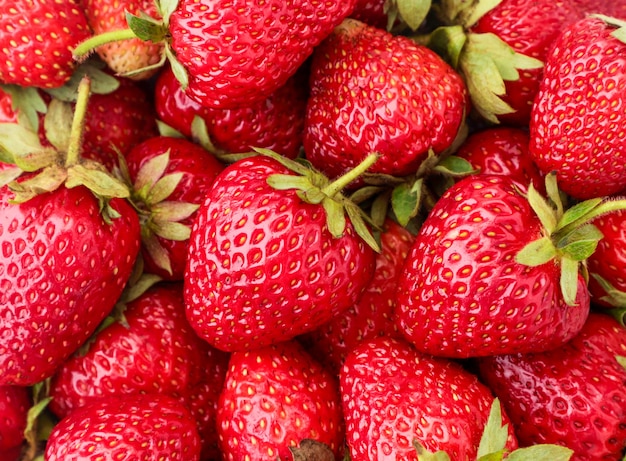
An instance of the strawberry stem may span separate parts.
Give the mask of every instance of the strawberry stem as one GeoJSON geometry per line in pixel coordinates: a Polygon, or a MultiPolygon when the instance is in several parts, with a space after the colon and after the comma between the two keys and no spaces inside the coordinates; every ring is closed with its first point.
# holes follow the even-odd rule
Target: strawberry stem
{"type": "Polygon", "coordinates": [[[349,184],[360,176],[376,162],[378,158],[378,154],[374,153],[371,153],[358,165],[353,169],[344,174],[322,189],[322,192],[329,197],[333,197],[342,190],[349,184]]]}
{"type": "Polygon", "coordinates": [[[70,139],[65,162],[65,166],[69,167],[76,164],[79,160],[82,143],[85,119],[90,93],[91,85],[91,81],[89,77],[85,76],[81,81],[78,87],[78,93],[70,135],[70,139]]]}
{"type": "Polygon", "coordinates": [[[92,37],[80,43],[73,51],[73,55],[75,59],[81,58],[95,49],[100,46],[108,43],[136,38],[138,36],[129,28],[127,29],[117,30],[103,33],[92,37]]]}

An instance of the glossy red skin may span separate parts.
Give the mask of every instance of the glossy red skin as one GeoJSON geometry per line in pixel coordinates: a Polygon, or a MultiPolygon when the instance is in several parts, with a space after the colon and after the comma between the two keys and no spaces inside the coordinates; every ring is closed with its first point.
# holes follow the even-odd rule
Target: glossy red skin
{"type": "Polygon", "coordinates": [[[265,99],[284,84],[304,62],[314,49],[353,9],[355,0],[332,1],[317,3],[304,0],[261,2],[246,0],[223,1],[209,0],[182,0],[170,19],[171,47],[189,75],[188,95],[204,106],[218,108],[233,108],[243,105],[249,105],[265,99]]]}
{"type": "Polygon", "coordinates": [[[27,423],[27,413],[31,405],[30,393],[28,387],[18,386],[0,386],[0,456],[8,461],[18,460],[18,456],[13,456],[9,457],[9,453],[19,452],[24,438],[24,433],[27,423]]]}
{"type": "Polygon", "coordinates": [[[350,17],[358,20],[375,27],[382,29],[386,29],[387,27],[388,17],[384,10],[385,0],[357,0],[353,11],[350,17]]]}
{"type": "Polygon", "coordinates": [[[289,339],[318,327],[349,307],[355,304],[372,277],[375,263],[374,251],[362,241],[349,223],[342,238],[334,238],[326,226],[326,215],[321,205],[304,203],[293,189],[281,191],[268,186],[267,179],[272,174],[292,174],[275,160],[262,156],[256,156],[230,165],[218,177],[197,214],[190,239],[187,269],[185,273],[185,298],[188,318],[198,334],[218,349],[232,351],[260,347],[289,339]]]}
{"type": "Polygon", "coordinates": [[[549,352],[530,354],[505,355],[481,359],[479,367],[481,376],[500,399],[512,421],[521,445],[544,443],[564,445],[575,451],[571,461],[617,461],[622,459],[626,438],[626,371],[615,359],[615,355],[624,355],[626,351],[626,330],[608,315],[592,313],[580,334],[563,347],[549,352]]]}
{"type": "Polygon", "coordinates": [[[53,2],[42,0],[13,0],[3,2],[0,6],[0,81],[4,83],[45,88],[52,88],[61,86],[70,78],[76,63],[72,56],[72,50],[77,44],[91,36],[91,32],[81,6],[74,0],[67,0],[60,2],[53,2]]]}
{"type": "Polygon", "coordinates": [[[404,274],[400,277],[396,314],[399,329],[418,350],[438,356],[462,358],[521,352],[536,352],[559,347],[578,333],[584,324],[590,305],[589,295],[583,277],[579,275],[576,306],[566,306],[559,286],[560,270],[554,260],[534,268],[515,262],[515,255],[527,244],[543,236],[542,226],[526,199],[519,193],[514,182],[502,176],[479,175],[464,179],[448,190],[436,204],[422,226],[407,260],[404,274]]]}
{"type": "Polygon", "coordinates": [[[204,119],[211,140],[216,147],[228,153],[238,153],[251,151],[253,147],[267,148],[290,158],[295,158],[300,152],[304,127],[304,118],[308,93],[308,84],[299,73],[265,99],[256,103],[231,109],[212,109],[201,105],[189,97],[183,90],[169,67],[161,72],[155,84],[155,106],[160,119],[186,136],[191,137],[191,125],[196,114],[204,119]]]}
{"type": "Polygon", "coordinates": [[[288,341],[282,343],[248,351],[234,352],[231,357],[224,387],[220,396],[217,416],[220,445],[224,461],[236,461],[246,459],[292,459],[289,447],[297,446],[304,439],[313,439],[328,445],[338,460],[342,449],[344,435],[340,396],[335,377],[307,354],[297,341],[288,341]]]}
{"type": "Polygon", "coordinates": [[[529,147],[531,155],[542,172],[556,171],[560,189],[579,200],[616,194],[626,187],[626,136],[622,136],[625,117],[616,108],[626,104],[626,45],[610,35],[613,29],[597,18],[589,17],[568,27],[555,43],[547,61],[541,87],[533,108],[530,129],[531,141],[529,147]]]}
{"type": "MultiPolygon", "coordinates": [[[[415,438],[431,452],[442,450],[448,453],[452,461],[471,460],[476,458],[479,443],[494,399],[489,389],[479,382],[478,378],[461,367],[458,363],[422,354],[416,351],[405,342],[390,338],[375,338],[362,343],[349,354],[341,371],[340,386],[344,416],[346,423],[346,437],[352,461],[370,461],[374,459],[415,460],[416,456],[412,443],[415,438]]],[[[510,425],[506,448],[511,451],[517,448],[517,441],[510,425]]],[[[509,420],[504,411],[502,424],[507,424],[509,420]]]]}
{"type": "Polygon", "coordinates": [[[414,173],[432,148],[437,154],[449,147],[458,132],[466,108],[467,94],[462,78],[435,53],[404,37],[395,37],[384,31],[350,19],[336,29],[332,35],[317,48],[313,58],[310,83],[311,89],[305,123],[304,147],[308,160],[331,177],[336,177],[353,168],[372,152],[379,153],[379,159],[367,172],[402,176],[414,173]]]}
{"type": "Polygon", "coordinates": [[[17,113],[14,111],[12,98],[10,94],[2,90],[0,86],[0,123],[18,123],[18,118],[17,113]]]}
{"type": "MultiPolygon", "coordinates": [[[[493,33],[519,53],[530,56],[545,62],[546,57],[551,45],[565,27],[583,17],[582,13],[573,4],[571,0],[560,1],[548,0],[504,0],[487,13],[474,25],[469,30],[475,33],[493,33]]],[[[502,99],[514,109],[516,113],[497,116],[501,122],[524,127],[528,125],[533,101],[538,91],[543,69],[521,70],[519,80],[505,82],[506,94],[502,99]]]]}
{"type": "MultiPolygon", "coordinates": [[[[614,306],[602,299],[608,294],[592,275],[597,274],[603,278],[619,291],[626,293],[626,212],[620,211],[602,216],[592,222],[600,230],[604,237],[599,243],[595,251],[587,260],[588,268],[590,274],[589,289],[594,303],[606,307],[626,307],[626,306],[614,306]]],[[[619,198],[626,198],[625,196],[619,198]]]]}
{"type": "Polygon", "coordinates": [[[531,182],[538,191],[545,191],[545,180],[530,156],[528,151],[529,137],[527,131],[518,128],[501,126],[489,128],[471,134],[459,148],[455,155],[468,161],[474,169],[479,170],[479,174],[502,175],[515,180],[526,190],[531,182]]]}
{"type": "Polygon", "coordinates": [[[68,189],[63,186],[54,192],[40,195],[23,204],[17,205],[7,203],[13,196],[6,186],[0,190],[0,245],[2,252],[0,265],[0,384],[32,385],[53,374],[56,368],[90,336],[116,303],[129,277],[139,249],[139,224],[137,215],[127,202],[119,199],[112,200],[110,205],[122,215],[107,225],[100,215],[100,203],[84,186],[68,189]]]}
{"type": "Polygon", "coordinates": [[[626,2],[623,0],[613,0],[609,2],[602,0],[569,0],[579,9],[586,14],[600,14],[624,20],[626,19],[626,2]]]}
{"type": "MultiPolygon", "coordinates": [[[[200,205],[211,188],[215,179],[224,167],[214,156],[200,146],[188,140],[162,136],[158,136],[146,140],[134,147],[126,156],[126,160],[132,182],[136,180],[138,172],[145,163],[157,156],[169,151],[170,160],[164,174],[183,173],[182,178],[178,185],[167,199],[167,201],[184,202],[200,205]]],[[[171,274],[157,266],[154,260],[142,244],[142,252],[147,272],[157,274],[165,280],[178,281],[183,279],[186,265],[188,248],[188,240],[177,241],[156,237],[169,256],[172,270],[171,274]]],[[[196,212],[179,222],[185,225],[191,226],[195,220],[196,212]]]]}
{"type": "Polygon", "coordinates": [[[414,240],[413,235],[403,227],[388,218],[385,223],[385,230],[381,234],[381,253],[376,255],[376,266],[373,278],[358,302],[319,328],[301,338],[308,349],[316,358],[338,374],[347,354],[360,343],[368,339],[381,336],[402,338],[394,321],[394,311],[397,282],[404,265],[405,260],[414,240]]]}
{"type": "Polygon", "coordinates": [[[181,403],[169,396],[156,394],[146,394],[120,397],[107,399],[77,410],[61,421],[54,427],[46,446],[45,459],[49,461],[65,461],[71,459],[78,459],[86,461],[105,459],[128,461],[155,459],[178,459],[192,461],[200,461],[200,441],[195,421],[189,412],[181,403]]]}

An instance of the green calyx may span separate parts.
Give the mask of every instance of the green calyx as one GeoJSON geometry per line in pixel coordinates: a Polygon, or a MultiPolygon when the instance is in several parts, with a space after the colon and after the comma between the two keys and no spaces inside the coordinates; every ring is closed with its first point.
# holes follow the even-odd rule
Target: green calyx
{"type": "Polygon", "coordinates": [[[384,12],[387,16],[387,30],[392,31],[397,22],[399,21],[407,25],[410,29],[414,31],[418,29],[426,18],[431,8],[432,0],[386,0],[384,4],[384,12]]]}
{"type": "Polygon", "coordinates": [[[593,220],[605,214],[626,209],[626,200],[618,200],[597,198],[580,202],[565,211],[556,182],[556,173],[550,173],[546,178],[547,199],[542,196],[530,185],[527,197],[531,206],[537,215],[544,229],[543,237],[526,245],[516,256],[516,262],[533,267],[555,260],[560,264],[561,272],[560,286],[565,302],[570,306],[575,305],[578,282],[578,274],[581,269],[587,278],[585,260],[592,255],[603,236],[599,229],[592,224],[593,220]]]}
{"type": "Polygon", "coordinates": [[[356,167],[333,181],[307,163],[302,163],[287,158],[267,149],[255,148],[254,152],[274,159],[296,174],[275,174],[268,177],[267,181],[269,185],[278,190],[287,190],[296,189],[299,197],[307,203],[322,205],[326,214],[327,227],[334,238],[341,238],[344,234],[347,224],[349,220],[359,236],[375,251],[380,252],[380,246],[372,234],[366,222],[373,224],[370,219],[357,204],[342,194],[344,188],[362,175],[377,159],[377,154],[370,154],[356,167]]]}
{"type": "Polygon", "coordinates": [[[626,21],[612,17],[604,15],[598,14],[593,14],[592,17],[598,18],[602,20],[610,26],[615,28],[611,35],[623,43],[626,43],[626,21]]]}

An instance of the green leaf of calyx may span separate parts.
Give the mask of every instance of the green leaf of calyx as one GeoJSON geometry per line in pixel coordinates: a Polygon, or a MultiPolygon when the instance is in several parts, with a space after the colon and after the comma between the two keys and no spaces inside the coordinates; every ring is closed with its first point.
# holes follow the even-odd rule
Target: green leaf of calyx
{"type": "Polygon", "coordinates": [[[611,34],[615,38],[622,42],[622,43],[626,43],[626,21],[620,19],[599,14],[593,14],[592,17],[598,18],[602,20],[609,25],[616,28],[611,34]]]}
{"type": "Polygon", "coordinates": [[[173,12],[177,9],[180,0],[160,0],[156,2],[158,10],[163,19],[164,25],[168,26],[170,17],[173,12]]]}
{"type": "Polygon", "coordinates": [[[168,198],[174,191],[182,179],[184,173],[180,172],[176,172],[164,176],[156,182],[149,192],[145,199],[146,200],[146,204],[151,205],[161,202],[168,198]]]}
{"type": "Polygon", "coordinates": [[[551,172],[546,175],[545,180],[545,186],[548,199],[550,200],[555,210],[556,214],[557,224],[558,229],[558,222],[560,222],[563,216],[564,212],[563,199],[562,201],[561,193],[558,187],[557,181],[557,177],[556,172],[551,172]]]}
{"type": "Polygon", "coordinates": [[[38,89],[33,87],[23,87],[18,85],[2,84],[0,87],[1,90],[10,95],[13,112],[14,111],[18,113],[18,121],[37,134],[39,127],[39,114],[45,114],[47,110],[47,106],[38,89]]]}
{"type": "Polygon", "coordinates": [[[560,287],[563,298],[565,302],[568,306],[572,306],[576,305],[576,298],[578,286],[578,278],[579,262],[572,259],[566,256],[563,256],[560,261],[561,266],[560,283],[560,287]]]}
{"type": "Polygon", "coordinates": [[[412,30],[417,30],[425,19],[431,7],[431,0],[395,0],[391,3],[395,3],[400,17],[412,30]]]}
{"type": "Polygon", "coordinates": [[[23,156],[36,152],[44,150],[44,148],[37,133],[21,125],[13,123],[0,123],[0,160],[6,163],[14,163],[14,157],[23,156]]]}
{"type": "Polygon", "coordinates": [[[66,179],[67,175],[67,171],[63,168],[57,165],[52,165],[47,167],[35,176],[23,181],[15,181],[8,184],[9,189],[15,194],[14,198],[8,202],[12,203],[23,203],[41,194],[54,191],[60,187],[66,179]]]}
{"type": "Polygon", "coordinates": [[[215,153],[224,153],[215,147],[211,139],[207,127],[206,122],[203,118],[198,115],[195,115],[192,121],[191,128],[191,132],[193,140],[200,145],[205,149],[210,152],[215,153]]]}
{"type": "Polygon", "coordinates": [[[530,460],[535,461],[569,461],[573,454],[573,450],[562,446],[546,444],[539,444],[532,446],[518,449],[510,453],[506,459],[509,461],[526,461],[530,460]]]}
{"type": "Polygon", "coordinates": [[[191,231],[190,227],[178,222],[156,221],[152,221],[151,226],[150,226],[155,235],[167,240],[178,241],[184,241],[189,239],[191,231]]]}
{"type": "MultiPolygon", "coordinates": [[[[349,219],[358,235],[375,251],[380,254],[381,248],[379,243],[374,236],[365,222],[363,216],[363,212],[359,206],[346,200],[344,206],[349,219]]],[[[372,222],[373,226],[377,224],[372,222]]]]}
{"type": "Polygon", "coordinates": [[[626,309],[626,292],[620,291],[608,281],[600,275],[595,273],[591,273],[591,275],[606,293],[606,295],[601,298],[601,300],[617,309],[626,309]]]}
{"type": "Polygon", "coordinates": [[[145,16],[139,16],[126,12],[126,19],[129,27],[137,37],[142,40],[157,43],[164,41],[169,33],[168,28],[164,26],[164,24],[152,18],[145,16]]]}
{"type": "Polygon", "coordinates": [[[162,121],[157,119],[156,122],[158,131],[160,136],[176,138],[181,139],[186,137],[179,131],[162,121]]]}
{"type": "Polygon", "coordinates": [[[543,237],[528,244],[517,253],[515,257],[515,262],[531,267],[536,267],[546,263],[556,258],[557,252],[552,240],[548,237],[543,237]]]}
{"type": "Polygon", "coordinates": [[[453,155],[449,155],[439,161],[433,170],[448,176],[457,177],[459,178],[480,172],[472,166],[470,162],[463,158],[453,155]]]}
{"type": "Polygon", "coordinates": [[[472,26],[483,16],[498,5],[503,0],[482,0],[469,2],[466,0],[442,0],[442,8],[447,18],[456,24],[460,24],[466,28],[470,28],[472,26]]]}
{"type": "Polygon", "coordinates": [[[78,87],[83,77],[88,76],[91,80],[91,93],[96,94],[110,94],[119,88],[120,84],[118,79],[104,71],[100,61],[90,59],[82,63],[77,67],[68,81],[63,86],[44,90],[56,99],[66,102],[75,102],[77,98],[78,87]]]}
{"type": "Polygon", "coordinates": [[[599,242],[604,237],[601,232],[595,225],[587,224],[575,229],[566,235],[557,242],[557,247],[561,253],[576,261],[583,261],[590,257],[594,252],[599,242]]]}
{"type": "Polygon", "coordinates": [[[25,172],[35,172],[43,169],[58,162],[59,158],[59,153],[53,149],[46,149],[15,158],[15,165],[25,172]]]}
{"type": "Polygon", "coordinates": [[[477,53],[489,56],[496,65],[503,80],[514,81],[519,79],[519,74],[518,70],[527,69],[538,69],[543,67],[543,62],[535,58],[515,52],[514,49],[496,35],[492,33],[474,34],[469,34],[468,41],[468,52],[477,53]]]}
{"type": "Polygon", "coordinates": [[[450,461],[450,457],[446,452],[442,451],[432,452],[428,450],[416,439],[413,440],[413,445],[417,453],[417,461],[450,461]]]}
{"type": "Polygon", "coordinates": [[[151,211],[156,221],[178,222],[188,218],[198,209],[200,205],[186,202],[163,201],[152,206],[151,211]]]}
{"type": "Polygon", "coordinates": [[[466,42],[467,42],[467,36],[462,26],[444,26],[436,29],[431,33],[427,43],[428,47],[439,55],[455,69],[459,68],[459,60],[466,42]]]}
{"type": "Polygon", "coordinates": [[[146,233],[142,232],[142,243],[146,249],[147,252],[158,267],[164,270],[170,275],[173,273],[169,256],[169,254],[161,244],[157,236],[151,232],[146,233]]]}
{"type": "Polygon", "coordinates": [[[138,172],[135,181],[133,185],[135,192],[144,197],[146,197],[157,181],[163,177],[169,163],[170,157],[170,149],[152,158],[145,162],[138,172]]]}
{"type": "Polygon", "coordinates": [[[67,188],[72,188],[80,186],[85,186],[97,196],[105,198],[128,198],[130,195],[130,191],[126,185],[106,171],[101,171],[94,169],[87,168],[79,163],[70,167],[67,171],[67,179],[65,184],[67,188]]]}
{"type": "Polygon", "coordinates": [[[529,186],[527,196],[529,204],[539,219],[546,232],[550,235],[553,233],[557,225],[557,220],[556,211],[550,204],[535,188],[531,183],[529,186]]]}
{"type": "Polygon", "coordinates": [[[400,225],[405,226],[407,225],[411,218],[415,217],[419,211],[421,202],[423,179],[418,179],[414,184],[404,183],[397,186],[392,190],[391,201],[392,209],[400,225]]]}
{"type": "Polygon", "coordinates": [[[326,221],[327,227],[333,237],[338,238],[342,237],[346,228],[347,222],[345,215],[345,209],[343,205],[332,197],[327,197],[321,202],[326,214],[326,221]]]}
{"type": "Polygon", "coordinates": [[[178,59],[168,43],[165,47],[164,57],[169,61],[172,71],[174,75],[180,84],[182,89],[186,90],[189,84],[189,75],[186,69],[178,59]]]}
{"type": "Polygon", "coordinates": [[[73,119],[73,109],[70,103],[56,99],[52,99],[49,104],[48,110],[44,120],[44,127],[47,140],[59,151],[64,152],[68,150],[70,142],[70,135],[73,119]]]}
{"type": "Polygon", "coordinates": [[[558,222],[555,228],[557,232],[571,225],[584,218],[594,210],[603,202],[603,198],[596,198],[594,199],[590,199],[576,204],[564,212],[563,216],[558,222]]]}
{"type": "Polygon", "coordinates": [[[508,437],[508,424],[502,424],[502,415],[501,406],[499,401],[496,397],[493,402],[491,407],[489,416],[482,435],[477,453],[477,457],[480,459],[486,456],[499,453],[501,459],[503,451],[505,450],[508,437]]]}

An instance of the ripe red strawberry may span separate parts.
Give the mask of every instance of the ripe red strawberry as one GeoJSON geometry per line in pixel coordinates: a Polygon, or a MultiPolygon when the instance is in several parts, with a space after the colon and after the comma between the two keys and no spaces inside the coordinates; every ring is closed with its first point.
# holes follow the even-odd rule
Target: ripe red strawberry
{"type": "MultiPolygon", "coordinates": [[[[349,354],[341,371],[340,386],[344,416],[346,424],[346,437],[352,461],[368,461],[375,459],[416,460],[414,440],[430,451],[445,451],[452,460],[473,460],[477,458],[482,433],[490,414],[493,397],[489,389],[479,382],[478,378],[451,361],[420,354],[404,342],[389,338],[377,338],[362,343],[349,354]]],[[[502,449],[513,450],[518,446],[512,428],[509,424],[503,433],[502,449]]],[[[498,420],[499,425],[508,424],[508,417],[503,413],[498,420]]]]}
{"type": "Polygon", "coordinates": [[[19,386],[0,386],[0,458],[7,461],[18,461],[24,438],[24,434],[27,424],[27,413],[31,405],[31,401],[28,388],[19,386]]]}
{"type": "Polygon", "coordinates": [[[475,132],[470,135],[459,148],[455,155],[468,161],[474,169],[478,170],[480,174],[487,174],[504,175],[516,180],[522,187],[527,188],[530,183],[539,191],[545,191],[544,178],[528,153],[529,137],[527,132],[521,129],[509,127],[494,127],[475,132]]]}
{"type": "MultiPolygon", "coordinates": [[[[117,42],[107,43],[98,47],[96,51],[100,57],[114,73],[123,75],[141,69],[158,64],[164,51],[164,44],[145,41],[137,38],[117,42]]],[[[95,34],[99,34],[127,28],[126,12],[136,15],[143,13],[157,20],[162,18],[153,0],[125,0],[112,2],[105,0],[83,0],[83,7],[88,22],[95,34]]],[[[128,75],[129,78],[140,79],[147,79],[156,72],[156,67],[151,70],[134,75],[128,75]]]]}
{"type": "Polygon", "coordinates": [[[404,265],[405,260],[414,240],[413,234],[393,221],[387,218],[381,237],[381,253],[377,254],[374,276],[362,295],[358,303],[337,315],[329,322],[301,338],[310,353],[332,370],[338,373],[347,354],[361,342],[377,336],[398,337],[402,336],[397,329],[394,320],[395,297],[398,279],[404,265]]]}
{"type": "Polygon", "coordinates": [[[192,134],[191,128],[194,117],[199,116],[204,119],[209,136],[214,146],[225,153],[237,153],[248,152],[254,147],[268,148],[289,158],[295,158],[300,152],[304,127],[304,118],[308,92],[308,85],[300,71],[266,99],[250,105],[245,105],[232,109],[213,109],[202,106],[185,94],[170,67],[162,70],[155,84],[155,106],[160,119],[189,138],[192,134]]]}
{"type": "Polygon", "coordinates": [[[243,350],[289,339],[316,328],[355,303],[372,277],[374,266],[374,251],[363,241],[361,234],[366,237],[366,225],[360,220],[356,206],[338,193],[338,182],[332,183],[318,173],[276,154],[254,156],[230,165],[218,176],[196,216],[189,244],[188,264],[185,274],[185,296],[188,319],[199,335],[217,348],[227,351],[243,350]],[[344,214],[347,210],[349,218],[346,222],[344,214]]]}
{"type": "Polygon", "coordinates": [[[337,176],[354,167],[370,153],[377,152],[380,157],[370,172],[397,175],[408,175],[416,171],[431,149],[438,155],[451,145],[461,127],[466,109],[466,89],[460,76],[436,54],[404,37],[394,36],[384,31],[349,18],[316,49],[312,62],[310,95],[305,123],[304,145],[307,159],[331,177],[337,176]]]}
{"type": "Polygon", "coordinates": [[[44,88],[52,88],[61,86],[69,79],[75,66],[71,51],[75,45],[91,36],[91,32],[82,9],[76,0],[55,1],[37,0],[11,0],[0,3],[0,82],[25,86],[32,86],[44,88]]]}
{"type": "Polygon", "coordinates": [[[556,171],[561,189],[577,199],[605,196],[620,192],[626,187],[626,136],[621,135],[624,123],[621,112],[615,109],[626,103],[624,88],[626,84],[626,44],[611,34],[619,29],[597,17],[589,17],[570,26],[560,35],[548,57],[540,90],[533,107],[530,129],[530,154],[543,172],[556,171]]]}
{"type": "Polygon", "coordinates": [[[626,356],[626,330],[611,317],[603,314],[592,313],[580,334],[562,347],[549,352],[498,356],[480,360],[480,372],[482,377],[501,400],[512,421],[521,444],[551,443],[567,446],[575,451],[572,461],[621,460],[626,443],[626,370],[617,360],[616,356],[626,356]]]}
{"type": "Polygon", "coordinates": [[[338,459],[341,452],[344,433],[339,392],[335,377],[309,356],[296,341],[289,341],[249,351],[234,352],[231,356],[223,390],[220,396],[217,416],[220,445],[224,459],[230,461],[249,459],[291,459],[290,449],[299,446],[304,439],[311,439],[327,444],[338,459]]]}
{"type": "Polygon", "coordinates": [[[569,0],[579,9],[586,14],[601,14],[619,19],[626,20],[626,2],[623,0],[615,0],[608,2],[601,0],[569,0]]]}
{"type": "Polygon", "coordinates": [[[195,212],[212,186],[214,180],[224,167],[215,157],[200,146],[185,139],[158,136],[149,139],[135,146],[126,156],[126,162],[128,169],[128,182],[132,189],[131,199],[139,211],[142,227],[142,252],[144,259],[146,272],[154,273],[167,280],[183,280],[187,257],[190,228],[196,216],[195,212]]]}
{"type": "Polygon", "coordinates": [[[385,9],[386,0],[357,0],[353,11],[350,17],[358,20],[367,24],[382,29],[387,29],[388,18],[385,9]]]}
{"type": "MultiPolygon", "coordinates": [[[[513,181],[505,176],[477,175],[463,179],[445,192],[429,214],[419,232],[400,280],[396,314],[400,329],[418,350],[436,355],[452,357],[466,357],[548,350],[562,345],[580,331],[588,314],[590,302],[585,280],[578,272],[579,255],[567,253],[571,247],[562,243],[575,234],[559,232],[560,216],[539,217],[513,181]],[[532,261],[518,259],[523,249],[531,250],[532,261]]],[[[590,232],[595,239],[598,233],[590,232]]]]}
{"type": "Polygon", "coordinates": [[[155,394],[148,394],[110,398],[84,407],[74,412],[54,427],[46,446],[45,459],[49,461],[66,461],[72,459],[91,461],[110,459],[129,461],[156,459],[195,461],[200,460],[200,442],[194,419],[181,403],[168,396],[155,394]]]}

